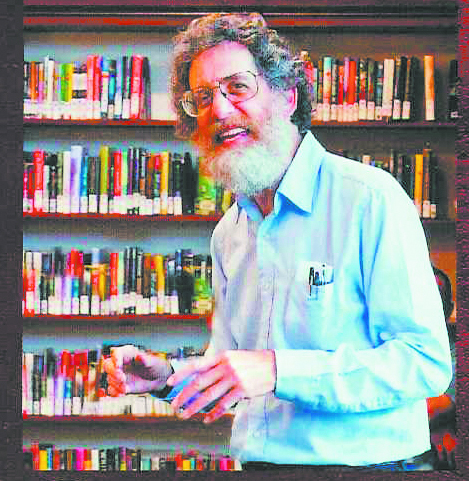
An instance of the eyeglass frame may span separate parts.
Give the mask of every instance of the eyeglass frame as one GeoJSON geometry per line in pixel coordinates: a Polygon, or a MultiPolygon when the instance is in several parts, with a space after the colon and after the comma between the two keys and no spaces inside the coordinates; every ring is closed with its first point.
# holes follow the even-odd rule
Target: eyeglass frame
{"type": "MultiPolygon", "coordinates": [[[[259,90],[259,84],[256,78],[262,74],[256,74],[248,70],[246,71],[237,72],[229,76],[216,80],[217,85],[213,87],[200,87],[195,90],[199,91],[203,90],[210,91],[211,100],[209,104],[205,108],[209,107],[213,102],[213,97],[214,91],[217,87],[219,89],[221,94],[234,105],[251,99],[255,97],[259,90]],[[221,87],[223,82],[237,75],[247,73],[252,75],[255,81],[256,87],[255,93],[251,96],[242,100],[234,101],[229,98],[229,92],[223,92],[221,87]]],[[[183,97],[179,100],[185,113],[192,118],[196,118],[201,115],[200,111],[197,115],[190,113],[186,107],[186,101],[185,97],[190,94],[194,95],[193,90],[188,90],[183,93],[183,97]]]]}

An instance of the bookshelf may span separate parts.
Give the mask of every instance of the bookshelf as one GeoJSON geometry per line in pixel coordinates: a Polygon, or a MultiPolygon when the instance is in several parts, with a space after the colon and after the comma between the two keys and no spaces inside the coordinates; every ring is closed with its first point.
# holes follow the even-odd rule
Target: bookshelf
{"type": "MultiPolygon", "coordinates": [[[[450,59],[456,58],[457,7],[454,1],[391,2],[387,7],[372,1],[341,2],[340,6],[331,2],[317,0],[308,2],[243,2],[243,7],[263,12],[270,25],[291,38],[298,50],[307,50],[315,59],[327,54],[365,56],[379,59],[403,53],[421,58],[427,53],[434,54],[439,76],[437,82],[437,121],[427,122],[419,118],[410,122],[362,121],[354,122],[312,121],[312,131],[329,150],[372,154],[376,158],[386,159],[391,149],[416,152],[429,140],[438,158],[445,194],[438,219],[423,220],[434,263],[447,272],[456,287],[456,179],[455,158],[456,124],[446,120],[448,82],[446,77],[450,59]],[[404,15],[401,7],[405,4],[407,8],[404,15]]],[[[163,95],[167,91],[168,61],[172,35],[203,11],[238,9],[241,3],[174,1],[151,2],[99,1],[81,8],[73,2],[24,0],[24,36],[26,60],[40,59],[49,54],[62,62],[85,59],[89,51],[120,57],[125,52],[136,52],[151,56],[152,93],[163,95]]],[[[191,249],[208,255],[210,234],[220,215],[165,215],[24,213],[24,248],[45,250],[55,240],[66,250],[71,248],[106,247],[119,249],[127,245],[139,245],[147,252],[161,251],[173,253],[175,248],[191,249]]],[[[172,351],[178,346],[189,345],[202,351],[208,340],[207,316],[194,314],[178,315],[161,315],[71,316],[36,315],[24,318],[24,348],[39,351],[49,347],[75,349],[93,348],[105,342],[128,342],[149,345],[154,349],[172,351]]],[[[159,450],[169,450],[173,446],[225,453],[229,442],[230,417],[206,428],[197,420],[187,423],[171,418],[117,416],[111,417],[82,416],[59,417],[29,416],[24,423],[24,441],[26,445],[38,438],[61,446],[104,443],[103,433],[89,433],[89,422],[96,423],[109,439],[104,442],[147,448],[155,444],[159,450]]],[[[104,120],[79,120],[24,118],[24,149],[63,150],[73,144],[87,145],[91,151],[97,151],[100,145],[142,145],[149,149],[196,154],[190,145],[175,140],[173,133],[175,123],[164,108],[160,113],[156,108],[149,119],[104,120]]],[[[40,472],[41,479],[54,479],[51,473],[40,472]]]]}

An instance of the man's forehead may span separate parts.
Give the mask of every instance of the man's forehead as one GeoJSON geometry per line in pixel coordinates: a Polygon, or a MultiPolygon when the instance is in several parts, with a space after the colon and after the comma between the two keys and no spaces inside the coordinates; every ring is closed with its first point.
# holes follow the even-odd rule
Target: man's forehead
{"type": "Polygon", "coordinates": [[[256,71],[254,58],[246,47],[236,42],[225,41],[200,53],[193,61],[189,73],[189,79],[191,87],[205,83],[211,83],[216,80],[230,76],[238,72],[248,70],[255,72],[256,71]]]}

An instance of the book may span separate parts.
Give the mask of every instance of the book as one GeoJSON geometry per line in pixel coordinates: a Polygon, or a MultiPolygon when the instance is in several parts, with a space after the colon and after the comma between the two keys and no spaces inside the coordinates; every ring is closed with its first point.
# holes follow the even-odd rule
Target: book
{"type": "Polygon", "coordinates": [[[35,213],[44,212],[43,200],[44,178],[44,169],[45,153],[43,149],[38,149],[33,152],[34,178],[34,191],[33,210],[35,213]]]}
{"type": "Polygon", "coordinates": [[[458,105],[458,91],[460,80],[458,72],[458,62],[455,58],[450,61],[448,80],[448,110],[447,119],[450,121],[455,121],[460,117],[458,105]]]}
{"type": "Polygon", "coordinates": [[[423,190],[423,168],[424,170],[423,161],[423,153],[415,153],[414,180],[414,191],[413,195],[414,203],[417,209],[418,213],[421,218],[422,215],[423,190]]]}
{"type": "Polygon", "coordinates": [[[383,81],[383,91],[382,98],[381,117],[387,119],[391,118],[392,116],[393,99],[394,73],[395,62],[393,58],[384,58],[383,81]]]}
{"type": "Polygon", "coordinates": [[[100,102],[100,118],[105,119],[109,118],[108,117],[109,89],[110,77],[110,59],[104,55],[101,59],[101,79],[100,102]]]}
{"type": "Polygon", "coordinates": [[[367,106],[368,94],[367,96],[368,82],[368,62],[370,62],[370,59],[360,57],[359,60],[359,70],[358,75],[359,79],[358,92],[359,90],[358,103],[358,120],[367,120],[368,116],[367,106]]]}
{"type": "Polygon", "coordinates": [[[323,72],[323,85],[322,108],[322,121],[327,122],[331,120],[331,110],[332,88],[332,64],[334,63],[334,59],[331,55],[327,55],[322,58],[323,72]]]}
{"type": "Polygon", "coordinates": [[[434,55],[425,55],[423,60],[424,66],[424,113],[425,111],[424,119],[427,121],[435,121],[435,76],[434,55]]]}
{"type": "Polygon", "coordinates": [[[418,76],[419,66],[419,59],[413,55],[408,63],[408,71],[406,77],[405,87],[404,92],[404,99],[402,103],[402,120],[413,120],[416,116],[416,85],[418,76]]]}
{"type": "Polygon", "coordinates": [[[80,198],[81,176],[81,170],[83,162],[84,150],[81,145],[72,145],[70,151],[70,213],[80,213],[80,198]]]}
{"type": "Polygon", "coordinates": [[[402,106],[404,101],[405,95],[406,82],[407,72],[407,56],[402,56],[395,59],[395,71],[394,90],[393,99],[392,120],[400,120],[402,115],[402,106]]]}
{"type": "Polygon", "coordinates": [[[384,83],[384,61],[377,61],[375,65],[375,120],[379,121],[383,119],[382,112],[383,93],[384,83]]]}
{"type": "Polygon", "coordinates": [[[143,55],[134,55],[131,57],[132,67],[131,79],[130,88],[130,119],[138,119],[140,112],[140,99],[142,92],[142,75],[143,55]]]}

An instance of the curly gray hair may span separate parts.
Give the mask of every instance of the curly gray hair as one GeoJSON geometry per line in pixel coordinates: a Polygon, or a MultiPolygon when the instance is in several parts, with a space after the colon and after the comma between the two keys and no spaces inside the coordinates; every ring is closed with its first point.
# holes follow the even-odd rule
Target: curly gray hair
{"type": "Polygon", "coordinates": [[[185,31],[181,32],[176,36],[171,75],[172,101],[177,113],[176,134],[182,138],[190,138],[195,132],[197,124],[196,119],[187,115],[184,111],[180,101],[184,92],[190,89],[189,82],[189,73],[192,62],[198,54],[225,41],[233,41],[246,46],[254,58],[256,65],[272,89],[287,90],[296,86],[298,94],[298,101],[297,108],[291,117],[292,123],[296,125],[301,133],[309,130],[311,123],[311,107],[310,88],[302,61],[294,55],[286,39],[279,36],[275,30],[269,28],[264,18],[259,13],[213,13],[201,18],[193,20],[185,31]]]}

